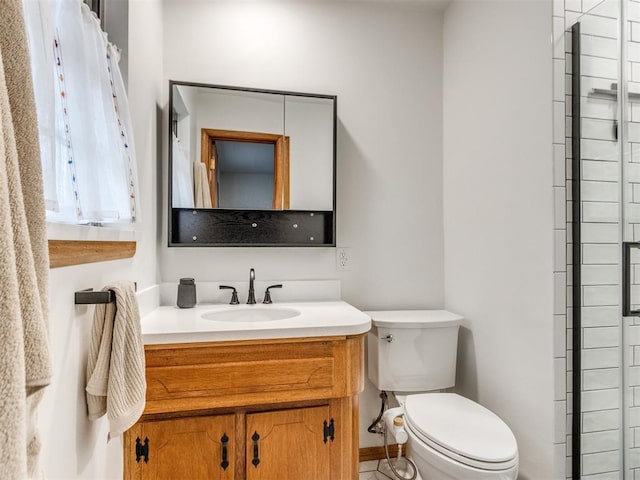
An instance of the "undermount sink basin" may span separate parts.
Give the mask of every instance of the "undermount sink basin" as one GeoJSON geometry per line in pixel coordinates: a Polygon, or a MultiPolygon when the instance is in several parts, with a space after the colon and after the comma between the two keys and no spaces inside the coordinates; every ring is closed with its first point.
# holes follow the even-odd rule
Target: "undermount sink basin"
{"type": "Polygon", "coordinates": [[[273,308],[255,306],[257,307],[243,307],[207,312],[202,315],[202,319],[224,322],[258,322],[282,320],[293,318],[300,315],[300,311],[292,308],[275,307],[273,308]]]}

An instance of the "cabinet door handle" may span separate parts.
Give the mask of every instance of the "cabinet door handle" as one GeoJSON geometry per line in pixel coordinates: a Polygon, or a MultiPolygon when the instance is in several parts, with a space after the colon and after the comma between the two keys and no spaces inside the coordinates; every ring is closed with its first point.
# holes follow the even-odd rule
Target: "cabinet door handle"
{"type": "Polygon", "coordinates": [[[259,462],[260,464],[259,453],[259,447],[258,442],[260,437],[256,430],[252,436],[251,438],[253,441],[253,458],[252,463],[257,469],[259,462]]]}
{"type": "Polygon", "coordinates": [[[221,456],[222,462],[220,464],[224,471],[229,466],[228,457],[228,445],[229,437],[224,433],[221,439],[221,456]]]}

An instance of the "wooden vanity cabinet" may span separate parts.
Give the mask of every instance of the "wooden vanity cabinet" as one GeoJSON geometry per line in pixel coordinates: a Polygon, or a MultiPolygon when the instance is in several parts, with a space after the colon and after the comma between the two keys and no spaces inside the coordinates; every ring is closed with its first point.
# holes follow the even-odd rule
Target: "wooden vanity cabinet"
{"type": "Polygon", "coordinates": [[[363,347],[364,335],[271,340],[154,345],[146,345],[147,402],[143,416],[124,436],[124,479],[130,479],[313,480],[337,480],[358,479],[358,395],[364,387],[363,347]]]}

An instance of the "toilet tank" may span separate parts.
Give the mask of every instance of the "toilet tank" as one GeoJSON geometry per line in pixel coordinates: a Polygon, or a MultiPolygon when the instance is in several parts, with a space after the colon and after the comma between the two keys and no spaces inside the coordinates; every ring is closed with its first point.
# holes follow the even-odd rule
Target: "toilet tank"
{"type": "Polygon", "coordinates": [[[458,331],[463,318],[456,314],[442,310],[408,310],[404,311],[365,311],[372,318],[372,328],[367,337],[368,369],[368,377],[379,390],[402,392],[417,392],[443,389],[454,386],[456,369],[458,331]]]}

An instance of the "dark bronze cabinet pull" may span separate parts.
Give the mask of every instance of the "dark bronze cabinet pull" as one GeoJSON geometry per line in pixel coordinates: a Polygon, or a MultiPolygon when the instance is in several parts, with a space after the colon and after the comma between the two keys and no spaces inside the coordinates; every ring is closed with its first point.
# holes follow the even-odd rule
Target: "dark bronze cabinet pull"
{"type": "Polygon", "coordinates": [[[228,458],[228,445],[229,437],[224,433],[221,439],[221,458],[222,460],[220,465],[224,469],[222,470],[226,470],[229,465],[228,458]]]}
{"type": "Polygon", "coordinates": [[[252,463],[257,469],[259,462],[260,464],[259,454],[259,450],[258,441],[260,437],[256,430],[252,436],[251,438],[253,441],[253,458],[252,463]]]}

